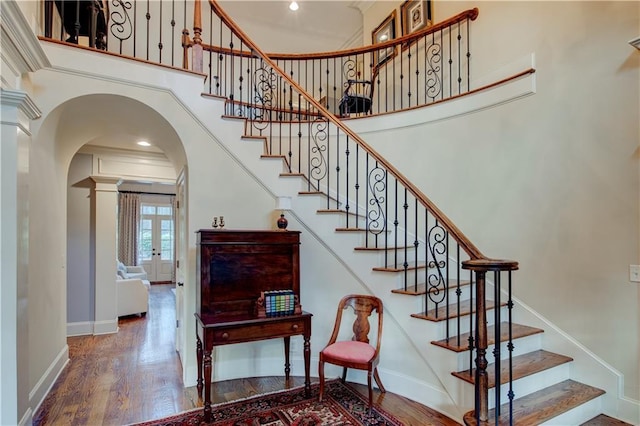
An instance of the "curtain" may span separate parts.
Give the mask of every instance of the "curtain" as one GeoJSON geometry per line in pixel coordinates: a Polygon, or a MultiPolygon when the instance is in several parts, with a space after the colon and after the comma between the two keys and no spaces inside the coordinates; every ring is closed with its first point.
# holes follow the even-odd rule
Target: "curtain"
{"type": "Polygon", "coordinates": [[[140,218],[140,195],[131,193],[119,193],[118,212],[118,259],[126,265],[137,265],[138,230],[138,226],[140,218]]]}

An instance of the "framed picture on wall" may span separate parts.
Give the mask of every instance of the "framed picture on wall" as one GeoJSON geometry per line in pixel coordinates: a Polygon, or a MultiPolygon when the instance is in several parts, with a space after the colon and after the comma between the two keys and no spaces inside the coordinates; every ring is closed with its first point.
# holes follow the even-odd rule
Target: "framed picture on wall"
{"type": "Polygon", "coordinates": [[[401,23],[403,35],[408,35],[427,27],[433,25],[432,6],[432,0],[407,0],[400,6],[401,16],[401,23]]]}
{"type": "MultiPolygon", "coordinates": [[[[395,10],[377,27],[372,32],[372,44],[380,44],[392,40],[396,38],[396,29],[395,25],[396,17],[396,12],[395,10]]],[[[396,48],[393,46],[374,51],[373,66],[378,67],[396,55],[396,48]]]]}

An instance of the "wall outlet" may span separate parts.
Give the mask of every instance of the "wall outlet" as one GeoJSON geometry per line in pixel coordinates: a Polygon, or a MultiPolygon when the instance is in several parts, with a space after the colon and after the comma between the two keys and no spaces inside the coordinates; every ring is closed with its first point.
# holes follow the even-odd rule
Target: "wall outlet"
{"type": "Polygon", "coordinates": [[[630,281],[633,282],[640,282],[640,265],[630,265],[630,281]]]}

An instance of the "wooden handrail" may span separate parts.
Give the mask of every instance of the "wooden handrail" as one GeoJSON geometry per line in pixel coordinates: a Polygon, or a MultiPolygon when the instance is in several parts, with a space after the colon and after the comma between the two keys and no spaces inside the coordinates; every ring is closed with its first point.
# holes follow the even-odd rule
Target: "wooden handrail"
{"type": "MultiPolygon", "coordinates": [[[[456,23],[463,21],[467,19],[474,20],[478,17],[479,12],[478,8],[473,8],[462,12],[446,20],[434,25],[407,35],[382,43],[338,51],[334,51],[310,53],[266,53],[267,56],[273,60],[305,60],[335,58],[353,55],[358,55],[377,51],[389,47],[410,43],[425,36],[442,30],[456,23]]],[[[204,50],[217,53],[230,54],[243,57],[251,57],[251,51],[245,50],[242,51],[208,44],[202,44],[204,50]]],[[[229,21],[223,20],[228,25],[229,21]]],[[[240,37],[237,33],[235,34],[240,37]]]]}
{"type": "MultiPolygon", "coordinates": [[[[300,85],[279,68],[277,64],[252,41],[235,23],[218,4],[215,0],[209,0],[212,9],[229,28],[238,37],[253,51],[254,55],[259,57],[283,78],[294,88],[329,121],[339,128],[365,150],[401,183],[416,199],[420,201],[449,232],[472,259],[482,259],[486,258],[481,252],[431,200],[383,157],[318,101],[307,93],[300,85]]],[[[376,50],[394,44],[390,42],[377,45],[371,50],[376,50]]]]}

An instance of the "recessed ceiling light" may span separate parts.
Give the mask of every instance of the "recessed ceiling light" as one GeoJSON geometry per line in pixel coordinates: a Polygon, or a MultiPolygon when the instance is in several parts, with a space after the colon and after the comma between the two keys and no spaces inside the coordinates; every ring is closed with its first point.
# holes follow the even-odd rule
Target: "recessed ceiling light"
{"type": "Polygon", "coordinates": [[[289,9],[293,11],[295,11],[299,9],[299,6],[297,2],[296,1],[292,1],[289,6],[289,9]]]}
{"type": "Polygon", "coordinates": [[[149,142],[145,141],[140,141],[136,143],[141,146],[148,147],[152,145],[149,142]]]}

